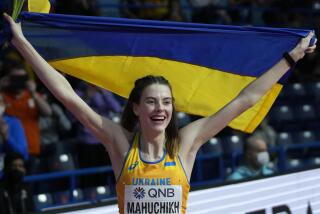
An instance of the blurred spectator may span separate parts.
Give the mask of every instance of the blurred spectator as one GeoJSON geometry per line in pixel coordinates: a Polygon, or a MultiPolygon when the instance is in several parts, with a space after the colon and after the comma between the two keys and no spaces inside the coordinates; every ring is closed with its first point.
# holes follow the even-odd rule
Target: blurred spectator
{"type": "Polygon", "coordinates": [[[269,167],[270,161],[270,157],[267,148],[267,144],[264,139],[264,138],[258,135],[259,134],[254,134],[248,138],[245,144],[244,153],[244,160],[243,164],[236,169],[227,179],[228,180],[238,180],[262,176],[270,175],[274,173],[274,170],[269,167]]]}
{"type": "MultiPolygon", "coordinates": [[[[39,124],[40,130],[41,152],[41,157],[47,160],[49,158],[63,150],[64,145],[62,145],[61,138],[65,133],[71,130],[71,123],[68,117],[65,115],[64,110],[57,102],[53,97],[48,94],[44,97],[50,105],[53,113],[49,116],[40,116],[39,124]]],[[[46,166],[44,166],[43,170],[47,171],[46,166]]]]}
{"type": "Polygon", "coordinates": [[[229,6],[228,5],[228,1],[226,0],[189,0],[190,3],[193,8],[192,13],[192,22],[200,23],[213,24],[231,24],[231,18],[228,13],[225,7],[229,6]]]}
{"type": "Polygon", "coordinates": [[[14,48],[9,46],[9,47],[3,49],[2,51],[3,55],[0,55],[3,60],[3,65],[1,68],[2,72],[1,73],[1,78],[7,74],[6,68],[2,68],[5,66],[6,66],[12,62],[23,65],[23,68],[27,71],[28,75],[32,80],[35,76],[30,65],[28,64],[20,54],[20,53],[15,50],[14,48]]]}
{"type": "Polygon", "coordinates": [[[19,213],[23,214],[32,212],[34,209],[32,193],[28,187],[28,186],[24,184],[23,179],[26,174],[26,170],[24,164],[23,155],[12,153],[5,156],[4,168],[3,172],[4,172],[3,176],[0,182],[0,214],[12,214],[19,213]]]}
{"type": "Polygon", "coordinates": [[[55,0],[54,7],[54,9],[55,13],[64,14],[82,15],[89,16],[100,16],[101,14],[98,6],[95,0],[55,0]]]}
{"type": "Polygon", "coordinates": [[[51,110],[50,106],[36,90],[36,85],[34,81],[28,80],[28,76],[26,71],[22,65],[14,61],[6,61],[6,64],[4,66],[4,70],[8,74],[1,80],[3,91],[2,95],[6,104],[6,113],[9,115],[14,116],[20,119],[23,125],[27,139],[28,147],[30,158],[28,163],[28,167],[30,167],[29,172],[33,174],[36,169],[38,158],[40,154],[40,142],[39,119],[40,115],[51,115],[51,110]]]}
{"type": "Polygon", "coordinates": [[[6,154],[11,153],[17,153],[21,154],[24,158],[24,160],[27,160],[29,155],[28,150],[26,137],[21,123],[20,120],[13,116],[10,116],[5,113],[6,106],[3,100],[3,98],[1,94],[0,95],[0,153],[6,154]]]}
{"type": "Polygon", "coordinates": [[[184,19],[181,8],[180,1],[178,0],[121,0],[120,7],[121,12],[124,17],[129,18],[141,19],[158,20],[184,21],[184,19]]]}
{"type": "Polygon", "coordinates": [[[267,119],[265,118],[261,123],[257,129],[254,133],[254,134],[259,136],[260,135],[262,139],[266,142],[268,147],[270,148],[276,145],[276,142],[277,134],[273,127],[270,125],[269,124],[267,119]]]}
{"type": "MultiPolygon", "coordinates": [[[[75,118],[71,117],[74,124],[74,128],[76,128],[77,135],[76,137],[78,144],[78,162],[81,168],[110,165],[110,161],[107,155],[104,147],[85,127],[75,120],[75,118]]],[[[77,94],[93,109],[99,114],[112,119],[113,116],[119,114],[122,110],[120,105],[111,92],[105,90],[93,85],[81,83],[76,90],[77,94]]],[[[84,179],[87,180],[83,183],[90,185],[94,181],[95,185],[105,185],[106,179],[102,178],[99,180],[96,175],[95,179],[84,179]]]]}
{"type": "MultiPolygon", "coordinates": [[[[91,107],[99,114],[100,114],[111,119],[115,115],[120,113],[122,109],[120,104],[111,92],[105,90],[93,85],[80,83],[80,84],[76,90],[76,93],[91,107]]],[[[92,136],[92,134],[79,123],[77,121],[75,124],[77,131],[77,138],[80,143],[91,145],[100,145],[96,138],[92,136]]],[[[75,118],[71,117],[73,122],[75,122],[75,118]]]]}

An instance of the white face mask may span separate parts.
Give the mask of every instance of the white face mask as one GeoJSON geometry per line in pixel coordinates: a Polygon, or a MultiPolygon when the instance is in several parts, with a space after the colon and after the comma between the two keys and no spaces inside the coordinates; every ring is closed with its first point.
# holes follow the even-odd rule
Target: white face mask
{"type": "Polygon", "coordinates": [[[0,116],[2,116],[5,111],[5,106],[4,105],[0,105],[0,116]]]}
{"type": "Polygon", "coordinates": [[[266,152],[261,152],[257,154],[257,162],[260,166],[264,166],[268,164],[270,160],[269,154],[266,150],[266,152]]]}

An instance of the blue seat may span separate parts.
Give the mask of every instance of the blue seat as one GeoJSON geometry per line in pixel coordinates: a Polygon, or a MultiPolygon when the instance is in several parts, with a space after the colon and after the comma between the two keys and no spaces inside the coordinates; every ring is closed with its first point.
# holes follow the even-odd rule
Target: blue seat
{"type": "Polygon", "coordinates": [[[112,193],[109,186],[99,186],[95,187],[89,187],[84,189],[83,191],[85,200],[94,201],[103,201],[112,197],[112,193]]]}
{"type": "Polygon", "coordinates": [[[315,106],[313,104],[309,103],[302,103],[304,104],[299,105],[294,108],[295,116],[299,121],[312,121],[317,119],[316,110],[315,106]]]}
{"type": "Polygon", "coordinates": [[[280,132],[277,134],[277,138],[276,141],[277,145],[287,147],[285,146],[289,145],[293,143],[293,137],[291,133],[289,132],[280,132]]]}
{"type": "Polygon", "coordinates": [[[320,81],[316,81],[318,82],[312,82],[308,83],[306,89],[307,87],[308,94],[312,95],[313,96],[315,97],[313,98],[320,98],[320,81]]]}
{"type": "Polygon", "coordinates": [[[303,161],[302,159],[293,159],[290,158],[286,160],[286,168],[289,170],[301,169],[304,166],[303,161]]]}
{"type": "Polygon", "coordinates": [[[182,112],[178,112],[177,115],[177,120],[179,129],[180,128],[185,126],[191,122],[190,116],[187,114],[182,112]]]}
{"type": "Polygon", "coordinates": [[[83,201],[84,198],[83,193],[81,189],[75,189],[73,192],[73,199],[71,199],[70,195],[70,191],[62,191],[53,193],[53,199],[55,204],[58,205],[66,204],[70,203],[79,202],[83,201]]]}
{"type": "Polygon", "coordinates": [[[294,159],[303,159],[307,158],[309,154],[307,153],[313,152],[314,148],[310,147],[310,143],[312,143],[316,141],[316,137],[314,132],[311,130],[307,130],[303,131],[299,131],[299,132],[293,134],[293,139],[291,145],[287,145],[287,147],[286,151],[287,157],[294,159]]]}
{"type": "Polygon", "coordinates": [[[306,87],[303,83],[299,83],[298,82],[290,84],[289,84],[285,86],[280,94],[280,97],[284,97],[292,99],[302,98],[306,96],[307,95],[307,91],[306,87]]]}
{"type": "Polygon", "coordinates": [[[305,143],[306,148],[304,149],[306,154],[305,157],[307,159],[320,157],[320,135],[318,131],[317,131],[318,129],[314,130],[307,130],[299,132],[297,138],[300,143],[304,145],[305,143]]]}
{"type": "MultiPolygon", "coordinates": [[[[62,171],[72,170],[76,169],[73,158],[71,154],[58,154],[48,158],[48,167],[51,172],[55,172],[62,171]]],[[[64,177],[66,178],[62,178],[55,180],[50,181],[49,186],[48,183],[44,183],[46,184],[39,186],[46,191],[62,191],[68,188],[70,182],[70,178],[64,177]]]]}
{"type": "Polygon", "coordinates": [[[40,211],[51,206],[53,206],[53,199],[51,194],[49,193],[43,193],[41,194],[37,194],[33,196],[34,206],[35,204],[35,209],[36,211],[40,211]]]}
{"type": "Polygon", "coordinates": [[[307,166],[312,167],[320,167],[320,156],[318,157],[316,157],[308,158],[306,161],[307,166]]]}
{"type": "Polygon", "coordinates": [[[243,154],[244,142],[241,136],[239,135],[231,135],[223,138],[223,142],[222,145],[224,154],[243,154]]]}
{"type": "Polygon", "coordinates": [[[73,158],[71,154],[58,154],[50,158],[49,163],[49,167],[51,171],[57,171],[74,170],[75,168],[75,164],[73,158]]]}
{"type": "Polygon", "coordinates": [[[203,159],[201,162],[201,174],[200,181],[223,181],[225,176],[224,173],[223,161],[222,156],[220,156],[218,157],[209,159],[203,159]]]}
{"type": "Polygon", "coordinates": [[[293,115],[294,115],[292,107],[288,105],[280,105],[278,106],[273,106],[270,111],[269,115],[269,119],[270,123],[283,123],[293,121],[294,117],[293,115]]]}
{"type": "Polygon", "coordinates": [[[201,162],[203,162],[199,160],[199,154],[196,158],[193,168],[191,175],[190,182],[191,183],[193,183],[198,182],[202,180],[202,173],[201,162]]]}
{"type": "Polygon", "coordinates": [[[211,139],[201,147],[201,152],[204,154],[221,154],[222,152],[222,139],[220,138],[215,137],[211,139]]]}
{"type": "Polygon", "coordinates": [[[222,139],[220,138],[216,137],[212,138],[206,143],[202,146],[200,151],[201,151],[197,157],[197,162],[194,168],[198,167],[197,168],[197,170],[194,174],[194,176],[197,176],[197,180],[200,181],[211,181],[215,180],[218,181],[222,181],[224,177],[223,159],[222,154],[222,139]]]}
{"type": "Polygon", "coordinates": [[[294,140],[295,143],[312,143],[316,141],[316,135],[314,131],[310,130],[304,130],[306,131],[301,131],[297,133],[296,132],[296,136],[294,140]]]}
{"type": "Polygon", "coordinates": [[[241,135],[235,135],[237,134],[233,135],[227,136],[223,138],[222,149],[223,147],[224,166],[227,167],[231,167],[232,172],[239,164],[239,162],[242,157],[244,150],[244,141],[241,135]]]}
{"type": "Polygon", "coordinates": [[[313,141],[314,137],[314,132],[310,131],[300,131],[296,133],[291,133],[291,141],[284,145],[286,149],[286,154],[288,158],[295,159],[303,159],[306,157],[308,148],[303,144],[313,141]]]}

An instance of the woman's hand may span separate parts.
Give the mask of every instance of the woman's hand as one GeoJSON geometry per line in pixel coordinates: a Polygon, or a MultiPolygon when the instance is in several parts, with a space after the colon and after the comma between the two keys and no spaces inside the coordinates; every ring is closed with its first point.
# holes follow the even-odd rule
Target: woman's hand
{"type": "Polygon", "coordinates": [[[5,19],[7,20],[10,25],[11,30],[13,38],[12,36],[11,44],[12,43],[15,47],[16,45],[19,39],[20,40],[25,38],[22,31],[21,27],[21,23],[16,23],[12,18],[12,17],[5,13],[3,14],[5,19]]]}
{"type": "Polygon", "coordinates": [[[315,42],[313,46],[309,47],[310,42],[314,35],[314,33],[312,32],[310,32],[307,37],[303,38],[296,46],[293,50],[290,51],[290,55],[295,61],[296,62],[303,58],[304,57],[306,53],[312,53],[316,49],[316,45],[317,39],[315,42]]]}

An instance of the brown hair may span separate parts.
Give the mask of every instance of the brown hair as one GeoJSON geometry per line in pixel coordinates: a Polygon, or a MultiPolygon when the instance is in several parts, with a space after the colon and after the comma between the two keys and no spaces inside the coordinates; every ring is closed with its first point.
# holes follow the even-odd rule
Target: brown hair
{"type": "MultiPolygon", "coordinates": [[[[138,79],[135,81],[135,85],[130,94],[126,105],[124,109],[122,114],[121,125],[126,129],[132,133],[136,127],[138,123],[138,117],[134,114],[133,109],[133,104],[139,104],[142,93],[144,89],[148,86],[156,83],[165,85],[169,87],[172,95],[172,89],[170,84],[167,79],[161,76],[155,76],[149,75],[138,79]]],[[[166,138],[165,147],[168,154],[172,158],[177,154],[179,146],[179,139],[177,123],[176,112],[174,102],[174,98],[172,104],[173,110],[171,119],[165,131],[166,138]]]]}

